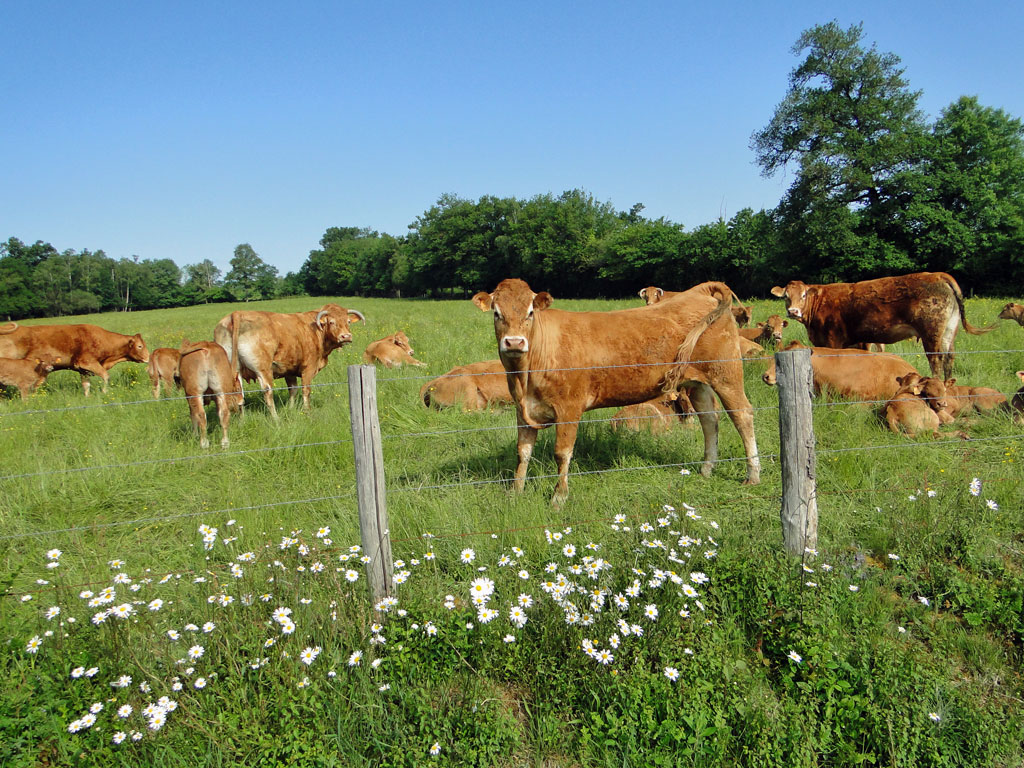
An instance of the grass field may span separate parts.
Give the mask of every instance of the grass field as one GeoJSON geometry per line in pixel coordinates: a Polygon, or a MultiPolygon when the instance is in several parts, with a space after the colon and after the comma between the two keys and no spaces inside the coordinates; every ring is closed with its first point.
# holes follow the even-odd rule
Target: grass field
{"type": "MultiPolygon", "coordinates": [[[[512,410],[470,414],[425,409],[417,397],[425,377],[496,355],[492,322],[469,302],[339,298],[368,317],[315,380],[311,411],[279,407],[281,422],[272,423],[256,393],[231,425],[231,448],[200,450],[182,398],[152,399],[144,365],[125,363],[112,369],[110,393],[84,399],[77,374],[57,372],[31,400],[0,399],[0,584],[9,593],[0,599],[0,765],[778,765],[1018,766],[1024,758],[1024,681],[1021,676],[1024,574],[1020,428],[1001,413],[946,427],[941,441],[893,436],[864,405],[817,403],[819,548],[799,564],[780,553],[777,393],[760,382],[765,360],[744,364],[763,466],[761,486],[742,486],[743,461],[723,461],[711,478],[680,474],[680,465],[701,460],[700,430],[681,428],[667,435],[612,434],[607,410],[588,413],[577,444],[567,505],[551,509],[552,478],[533,479],[519,497],[506,491],[515,460],[512,410]],[[377,371],[393,553],[402,563],[397,606],[379,615],[371,606],[360,565],[346,374],[368,342],[404,329],[427,368],[377,371]],[[471,600],[492,588],[483,617],[471,600]],[[522,595],[524,621],[511,616],[522,595]]],[[[1024,362],[1024,329],[1004,321],[989,335],[958,335],[957,381],[1015,392],[1024,362]]],[[[143,335],[150,349],[206,338],[231,304],[63,319],[143,335]]],[[[542,432],[530,476],[553,475],[553,430],[542,432]]],[[[966,315],[975,326],[993,322],[1003,301],[969,300],[966,315]]],[[[720,457],[742,459],[739,435],[723,416],[720,457]]],[[[328,300],[268,301],[246,307],[302,312],[328,300]]],[[[564,309],[612,309],[638,302],[556,301],[564,309]]],[[[895,350],[926,371],[920,347],[904,341],[895,350]]],[[[755,321],[780,310],[781,302],[756,301],[755,321]]],[[[785,338],[806,339],[802,327],[791,323],[785,338]]]]}

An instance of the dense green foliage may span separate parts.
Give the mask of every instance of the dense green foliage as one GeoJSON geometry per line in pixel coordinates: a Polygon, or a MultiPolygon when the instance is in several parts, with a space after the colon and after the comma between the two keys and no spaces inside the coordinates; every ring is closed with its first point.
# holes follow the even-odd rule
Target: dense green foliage
{"type": "MultiPolygon", "coordinates": [[[[221,305],[74,318],[143,336],[151,348],[209,336],[218,318],[238,307],[302,312],[330,299],[366,313],[352,346],[336,351],[316,379],[310,412],[282,406],[274,424],[255,391],[231,426],[231,449],[200,451],[181,398],[151,399],[143,365],[124,363],[112,369],[110,394],[85,400],[76,375],[59,371],[27,402],[0,398],[0,591],[0,657],[0,763],[6,766],[451,765],[641,766],[1017,766],[1022,761],[1024,597],[1020,486],[1023,481],[1021,429],[1001,413],[944,426],[943,441],[897,437],[865,405],[816,403],[820,524],[818,554],[799,563],[780,555],[777,392],[761,383],[765,360],[746,361],[743,373],[764,466],[761,486],[744,488],[739,436],[723,415],[721,463],[710,478],[680,475],[678,464],[700,460],[700,431],[683,427],[664,435],[612,433],[607,409],[586,414],[573,465],[569,500],[561,511],[550,508],[553,430],[539,437],[526,491],[517,497],[505,490],[514,462],[514,420],[510,410],[475,413],[427,410],[417,394],[427,377],[496,353],[492,321],[468,301],[421,301],[345,297],[221,305]],[[353,583],[335,569],[358,541],[345,367],[360,361],[364,344],[401,328],[428,368],[377,372],[393,555],[412,573],[397,593],[401,610],[383,616],[384,645],[372,645],[374,614],[363,576],[353,583]],[[592,541],[612,567],[602,585],[618,593],[643,569],[642,591],[624,614],[608,605],[590,626],[571,625],[541,586],[549,561],[574,582],[592,583],[570,571],[592,541]],[[667,586],[649,586],[655,568],[705,572],[709,583],[696,585],[704,611],[667,586]],[[493,578],[500,617],[483,626],[468,601],[471,578],[493,578]],[[166,695],[178,705],[158,732],[147,727],[142,707],[166,695]],[[685,564],[672,563],[653,538],[683,551],[671,530],[702,540],[685,564]],[[92,626],[93,613],[123,603],[134,604],[135,618],[92,626]],[[509,624],[508,608],[521,592],[535,599],[523,629],[509,624]],[[645,630],[611,648],[611,624],[622,615],[645,630]],[[90,607],[81,592],[109,586],[119,595],[109,606],[90,607]],[[615,656],[604,666],[580,650],[585,637],[615,656]],[[97,723],[72,735],[67,729],[98,702],[97,723]],[[297,629],[286,636],[271,611],[288,607],[297,629]],[[213,549],[205,550],[197,526],[218,527],[213,549]],[[112,744],[118,730],[143,734],[139,742],[112,744]],[[199,660],[178,664],[193,644],[205,649],[199,660]],[[306,647],[322,650],[308,667],[298,657],[306,647]],[[121,674],[134,678],[128,689],[111,687],[121,674]],[[33,636],[43,638],[37,654],[25,653],[33,636]],[[647,604],[659,607],[657,622],[643,616],[647,604]],[[126,702],[135,708],[127,720],[115,714],[126,702]],[[473,564],[460,562],[464,548],[476,550],[473,564]],[[360,667],[347,666],[354,651],[364,652],[360,667]],[[46,552],[62,549],[54,570],[46,552]],[[233,596],[228,607],[207,598],[233,596]],[[549,545],[544,529],[563,535],[549,545]]],[[[1014,390],[1022,330],[1008,321],[982,337],[959,335],[956,376],[963,383],[1014,390]]],[[[981,326],[995,320],[1000,300],[967,300],[967,317],[981,326]]],[[[555,301],[563,309],[609,309],[640,305],[631,301],[555,301]]],[[[921,346],[908,341],[893,346],[923,372],[921,346]]],[[[755,321],[779,309],[778,301],[754,302],[755,321]]],[[[784,340],[807,338],[794,322],[784,340]]]]}
{"type": "Polygon", "coordinates": [[[811,283],[856,280],[922,270],[951,271],[966,292],[1024,295],[1024,173],[1024,123],[1001,110],[981,105],[975,97],[962,96],[930,123],[916,106],[921,92],[911,90],[896,55],[864,46],[859,24],[845,29],[833,22],[805,30],[792,49],[804,58],[790,74],[788,90],[766,126],[751,137],[751,147],[765,176],[791,169],[794,181],[775,210],[740,210],[736,215],[688,230],[666,218],[646,219],[640,202],[624,212],[580,189],[524,199],[486,195],[474,201],[445,193],[410,225],[407,235],[394,236],[359,227],[330,227],[297,273],[280,278],[246,243],[237,247],[224,280],[209,261],[179,269],[171,260],[109,259],[102,251],[58,252],[43,241],[27,247],[14,237],[0,247],[0,316],[13,318],[121,309],[161,308],[213,301],[262,299],[289,295],[454,296],[491,288],[504,277],[519,276],[535,288],[566,297],[623,297],[651,284],[678,290],[708,279],[723,280],[742,296],[765,296],[772,286],[796,277],[811,283]]]}

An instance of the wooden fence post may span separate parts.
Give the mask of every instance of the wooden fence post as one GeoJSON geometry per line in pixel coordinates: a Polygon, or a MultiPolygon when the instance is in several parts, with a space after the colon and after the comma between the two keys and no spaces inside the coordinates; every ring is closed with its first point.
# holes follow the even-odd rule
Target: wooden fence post
{"type": "Polygon", "coordinates": [[[810,348],[775,353],[775,357],[779,405],[780,445],[782,480],[781,522],[785,549],[791,554],[802,557],[805,548],[816,549],[818,516],[816,497],[815,443],[812,414],[812,396],[813,378],[810,348]]]}
{"type": "Polygon", "coordinates": [[[349,398],[355,462],[357,494],[362,549],[370,559],[366,567],[371,596],[374,603],[391,594],[393,565],[385,493],[385,484],[376,391],[376,370],[374,366],[350,365],[348,369],[349,398]]]}

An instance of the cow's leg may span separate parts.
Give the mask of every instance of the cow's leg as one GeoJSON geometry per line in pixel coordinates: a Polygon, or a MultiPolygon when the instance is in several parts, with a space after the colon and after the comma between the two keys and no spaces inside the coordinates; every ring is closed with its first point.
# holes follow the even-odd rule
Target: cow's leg
{"type": "Polygon", "coordinates": [[[736,374],[718,385],[715,389],[743,442],[747,463],[747,474],[744,484],[752,485],[760,483],[760,463],[756,443],[753,421],[753,411],[742,385],[742,370],[740,367],[736,374]]]}
{"type": "Polygon", "coordinates": [[[186,389],[186,394],[188,402],[191,420],[196,431],[200,439],[200,444],[202,448],[209,448],[210,445],[207,433],[207,420],[203,400],[203,390],[198,390],[190,392],[186,389]]]}
{"type": "Polygon", "coordinates": [[[952,364],[953,356],[950,347],[943,347],[943,339],[930,335],[923,335],[921,340],[928,362],[932,376],[945,380],[952,377],[952,364]]]}
{"type": "Polygon", "coordinates": [[[568,470],[573,454],[574,446],[578,431],[579,421],[582,415],[582,411],[566,412],[557,411],[558,422],[556,426],[555,455],[558,473],[558,478],[551,504],[556,507],[561,507],[568,495],[568,470]]]}
{"type": "Polygon", "coordinates": [[[308,372],[303,372],[302,377],[302,390],[303,408],[308,411],[310,407],[311,387],[312,380],[316,373],[315,369],[308,372]]]}
{"type": "Polygon", "coordinates": [[[257,380],[263,392],[265,402],[268,410],[275,421],[279,420],[274,401],[273,392],[273,378],[260,371],[257,375],[257,380]]]}
{"type": "Polygon", "coordinates": [[[109,381],[109,372],[96,358],[87,357],[76,359],[75,366],[82,376],[83,382],[83,388],[87,397],[89,393],[89,388],[86,382],[87,374],[92,374],[101,378],[102,382],[102,392],[107,394],[109,381]]]}
{"type": "Polygon", "coordinates": [[[704,458],[699,472],[704,476],[709,476],[718,457],[718,417],[717,406],[712,389],[705,384],[699,383],[687,389],[690,401],[700,422],[704,440],[704,458]]]}
{"type": "Polygon", "coordinates": [[[90,393],[91,383],[89,378],[90,374],[84,373],[79,374],[81,378],[81,382],[84,394],[85,397],[89,397],[90,393]]]}
{"type": "Polygon", "coordinates": [[[218,392],[215,397],[217,406],[218,416],[222,431],[221,446],[226,449],[229,445],[228,431],[230,419],[230,414],[227,397],[223,392],[218,392]]]}
{"type": "Polygon", "coordinates": [[[517,456],[518,460],[513,483],[513,490],[520,493],[524,488],[527,471],[539,430],[527,426],[517,414],[517,456]]]}
{"type": "Polygon", "coordinates": [[[151,382],[153,389],[153,395],[154,399],[159,399],[160,385],[160,378],[158,373],[155,372],[150,375],[151,382]]]}

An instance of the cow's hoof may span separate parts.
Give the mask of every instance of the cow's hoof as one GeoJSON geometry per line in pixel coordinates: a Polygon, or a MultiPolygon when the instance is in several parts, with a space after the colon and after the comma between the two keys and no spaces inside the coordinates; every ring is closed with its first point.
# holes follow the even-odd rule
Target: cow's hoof
{"type": "Polygon", "coordinates": [[[227,438],[223,438],[220,443],[221,447],[224,448],[228,448],[230,444],[229,440],[227,438]]]}
{"type": "Polygon", "coordinates": [[[201,439],[200,444],[201,448],[206,449],[210,448],[210,443],[208,439],[201,439]]]}
{"type": "Polygon", "coordinates": [[[748,477],[740,484],[745,485],[759,485],[760,481],[759,477],[754,477],[750,478],[748,477]]]}

